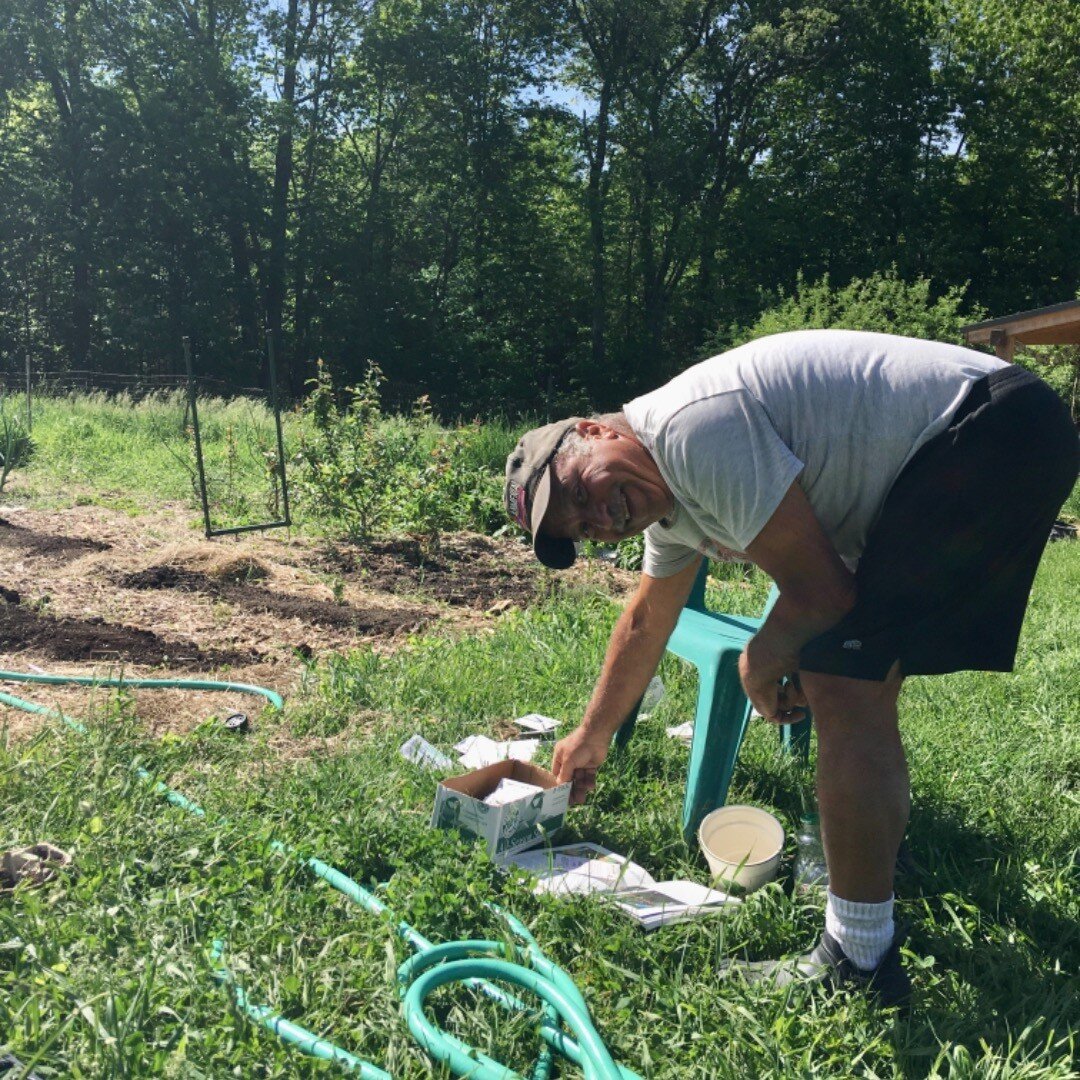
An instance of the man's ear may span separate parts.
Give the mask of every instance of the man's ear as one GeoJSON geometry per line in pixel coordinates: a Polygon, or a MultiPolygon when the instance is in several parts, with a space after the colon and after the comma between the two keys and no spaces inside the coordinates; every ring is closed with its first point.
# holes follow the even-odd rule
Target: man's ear
{"type": "Polygon", "coordinates": [[[586,439],[616,439],[621,437],[619,432],[597,420],[585,419],[577,421],[575,429],[578,435],[586,439]]]}

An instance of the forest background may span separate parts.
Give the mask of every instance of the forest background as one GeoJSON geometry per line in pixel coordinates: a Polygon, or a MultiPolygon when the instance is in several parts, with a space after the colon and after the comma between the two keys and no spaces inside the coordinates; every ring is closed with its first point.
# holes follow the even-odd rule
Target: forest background
{"type": "Polygon", "coordinates": [[[1072,0],[272,0],[6,0],[0,10],[0,376],[21,374],[27,356],[36,370],[168,375],[183,372],[182,338],[193,340],[201,371],[240,386],[266,386],[266,333],[273,339],[285,390],[299,397],[321,358],[338,386],[359,382],[373,361],[384,371],[391,405],[427,394],[440,417],[535,414],[615,405],[740,337],[770,309],[799,293],[823,297],[859,278],[878,282],[884,307],[913,290],[950,317],[936,336],[954,335],[958,322],[1073,299],[1080,286],[1080,26],[1072,0]]]}

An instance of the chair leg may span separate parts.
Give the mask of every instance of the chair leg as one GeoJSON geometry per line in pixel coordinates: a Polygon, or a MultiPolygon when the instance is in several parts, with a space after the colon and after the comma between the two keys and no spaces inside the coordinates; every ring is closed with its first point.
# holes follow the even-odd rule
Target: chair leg
{"type": "Polygon", "coordinates": [[[612,742],[613,747],[617,750],[625,748],[633,734],[636,726],[636,722],[644,696],[644,694],[638,701],[622,724],[615,732],[612,742]]]}
{"type": "Polygon", "coordinates": [[[739,652],[737,648],[721,652],[714,668],[702,672],[683,810],[683,830],[688,842],[692,843],[701,820],[711,810],[724,804],[751,709],[738,680],[737,665],[739,652]]]}
{"type": "Polygon", "coordinates": [[[796,754],[805,761],[809,758],[812,726],[812,718],[809,711],[804,719],[793,724],[780,725],[780,736],[782,752],[796,754]]]}

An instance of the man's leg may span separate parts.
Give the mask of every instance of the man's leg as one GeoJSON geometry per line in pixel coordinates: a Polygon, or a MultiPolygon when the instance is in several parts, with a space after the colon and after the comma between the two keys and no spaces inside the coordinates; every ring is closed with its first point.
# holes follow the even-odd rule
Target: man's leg
{"type": "Polygon", "coordinates": [[[898,729],[897,700],[902,680],[896,665],[884,682],[805,672],[800,673],[801,684],[813,714],[818,738],[817,786],[821,827],[828,865],[830,890],[837,896],[857,903],[880,903],[891,899],[896,856],[907,825],[910,803],[908,768],[898,729]]]}
{"type": "Polygon", "coordinates": [[[801,688],[812,711],[818,735],[818,789],[819,813],[829,875],[825,931],[814,950],[805,956],[776,961],[731,961],[721,966],[721,974],[740,972],[745,979],[782,986],[801,979],[823,979],[835,986],[852,985],[869,990],[882,1005],[903,1004],[910,994],[911,984],[901,964],[899,950],[903,935],[897,935],[893,919],[893,879],[896,857],[906,827],[910,802],[908,772],[897,723],[897,700],[902,682],[897,663],[883,682],[800,671],[801,688]]]}
{"type": "Polygon", "coordinates": [[[893,881],[896,857],[907,823],[910,804],[908,769],[898,729],[897,700],[902,681],[897,663],[883,682],[806,672],[802,686],[814,713],[818,734],[817,788],[820,817],[829,875],[824,931],[817,956],[842,971],[846,961],[874,984],[883,1000],[898,1002],[905,998],[911,985],[900,965],[893,911],[893,881]]]}

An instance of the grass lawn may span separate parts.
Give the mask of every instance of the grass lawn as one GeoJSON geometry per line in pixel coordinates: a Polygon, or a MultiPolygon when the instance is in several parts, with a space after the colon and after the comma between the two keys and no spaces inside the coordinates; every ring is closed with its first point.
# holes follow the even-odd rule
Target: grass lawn
{"type": "MultiPolygon", "coordinates": [[[[52,723],[30,741],[12,745],[0,731],[0,847],[47,840],[73,853],[77,871],[42,888],[0,897],[0,1052],[13,1051],[42,1077],[288,1077],[338,1075],[337,1067],[308,1060],[240,1017],[210,975],[209,944],[220,937],[252,996],[401,1078],[433,1075],[400,1019],[393,971],[409,952],[386,923],[360,910],[269,847],[275,837],[321,857],[382,894],[396,913],[436,940],[504,935],[483,901],[496,900],[526,922],[548,954],[574,976],[615,1059],[648,1077],[1075,1077],[1080,1008],[1080,610],[1080,542],[1051,546],[1039,572],[1015,673],[911,680],[901,700],[914,789],[910,844],[925,873],[898,882],[899,917],[912,922],[908,961],[917,988],[910,1015],[878,1014],[863,1001],[802,987],[784,993],[716,979],[717,962],[734,953],[766,958],[807,948],[823,919],[816,903],[791,893],[789,869],[730,916],[674,926],[647,935],[594,900],[535,898],[525,879],[503,876],[480,851],[427,826],[437,780],[399,758],[400,742],[416,731],[442,747],[532,710],[575,722],[589,695],[616,609],[605,596],[583,590],[505,615],[491,631],[469,637],[420,636],[389,656],[368,650],[314,658],[283,714],[263,713],[246,739],[229,736],[213,719],[214,699],[206,697],[207,722],[186,736],[148,739],[126,695],[94,696],[85,737],[52,723]],[[179,787],[209,811],[205,822],[169,806],[133,775],[133,763],[179,787]],[[271,744],[280,729],[309,738],[311,754],[282,761],[271,744]]],[[[670,657],[662,667],[669,694],[623,755],[610,760],[591,804],[572,813],[563,840],[592,839],[633,857],[658,877],[707,877],[702,856],[683,842],[678,823],[688,751],[663,731],[693,714],[694,679],[670,657]]],[[[752,724],[729,799],[765,805],[793,827],[812,782],[806,770],[777,753],[775,731],[752,724]]],[[[442,1025],[526,1074],[536,1047],[529,1025],[466,990],[444,990],[435,998],[442,1025]]],[[[718,602],[728,610],[756,610],[765,584],[720,583],[718,602]]],[[[46,497],[48,475],[30,474],[30,488],[46,497]]],[[[49,694],[2,687],[47,704],[49,694]]]]}

